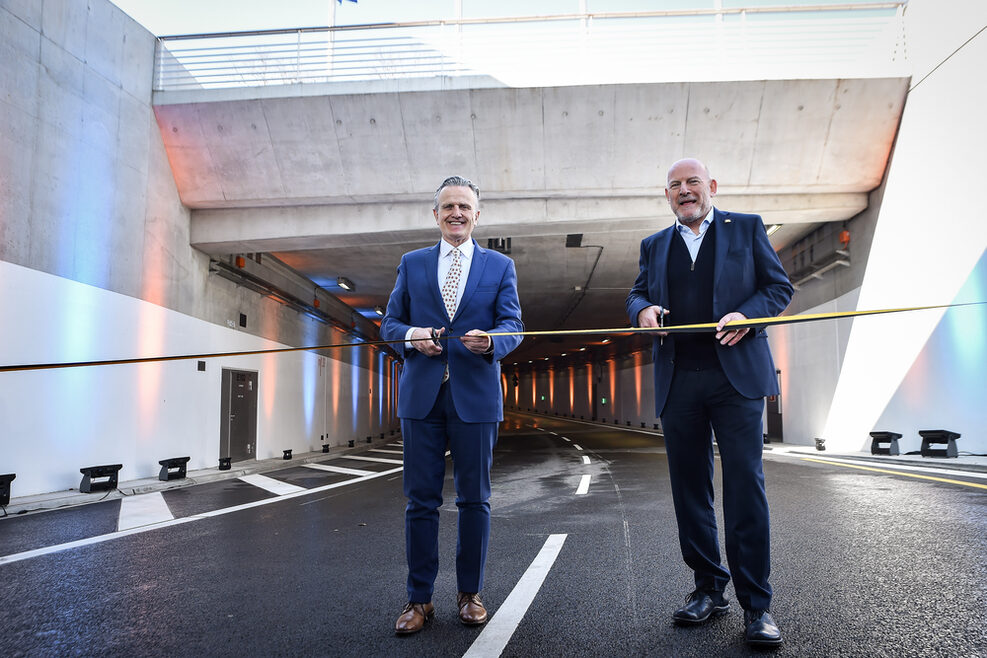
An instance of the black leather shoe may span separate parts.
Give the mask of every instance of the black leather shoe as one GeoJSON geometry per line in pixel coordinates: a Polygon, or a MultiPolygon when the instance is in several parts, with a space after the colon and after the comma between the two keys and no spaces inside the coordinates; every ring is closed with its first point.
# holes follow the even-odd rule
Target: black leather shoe
{"type": "Polygon", "coordinates": [[[730,603],[721,591],[706,591],[697,589],[687,596],[685,605],[676,610],[672,615],[675,622],[684,625],[696,625],[704,623],[712,617],[722,615],[729,611],[730,603]]]}
{"type": "Polygon", "coordinates": [[[748,645],[755,647],[771,647],[780,645],[782,641],[782,636],[777,625],[767,610],[745,610],[744,616],[745,626],[745,639],[748,645]]]}

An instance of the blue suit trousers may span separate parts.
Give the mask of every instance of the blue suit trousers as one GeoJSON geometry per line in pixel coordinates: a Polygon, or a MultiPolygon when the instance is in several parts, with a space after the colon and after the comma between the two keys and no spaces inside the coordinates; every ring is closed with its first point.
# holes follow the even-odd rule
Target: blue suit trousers
{"type": "Polygon", "coordinates": [[[442,493],[445,474],[445,453],[448,446],[452,456],[458,518],[458,538],[456,554],[456,567],[458,590],[464,592],[478,592],[482,590],[490,527],[490,473],[493,449],[497,439],[498,422],[467,423],[460,420],[454,406],[450,382],[441,385],[435,404],[423,420],[402,419],[404,463],[404,492],[408,500],[405,517],[406,552],[409,571],[407,585],[409,602],[424,603],[431,600],[438,568],[439,509],[443,503],[442,493]]]}

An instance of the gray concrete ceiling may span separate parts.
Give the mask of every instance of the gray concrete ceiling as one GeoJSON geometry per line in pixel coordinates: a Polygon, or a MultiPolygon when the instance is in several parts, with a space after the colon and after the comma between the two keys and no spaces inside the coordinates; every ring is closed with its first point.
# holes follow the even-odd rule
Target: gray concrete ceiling
{"type": "MultiPolygon", "coordinates": [[[[192,245],[212,255],[268,252],[318,284],[345,276],[357,284],[356,292],[331,291],[356,308],[386,304],[401,253],[436,242],[439,234],[431,214],[431,195],[444,177],[456,173],[472,178],[481,187],[480,222],[473,236],[485,247],[488,238],[511,238],[526,326],[534,330],[627,325],[622,303],[636,275],[640,240],[674,221],[662,194],[665,169],[678,157],[695,156],[707,162],[719,184],[718,207],[762,214],[766,224],[782,225],[771,241],[782,249],[823,222],[847,220],[866,208],[869,193],[881,182],[902,111],[908,80],[864,79],[639,84],[545,88],[492,88],[360,93],[218,100],[209,90],[178,103],[156,98],[157,118],[183,203],[192,208],[192,245]],[[567,233],[583,233],[582,244],[602,247],[565,248],[567,233]]],[[[529,340],[516,355],[524,359],[572,347],[529,340]]]]}

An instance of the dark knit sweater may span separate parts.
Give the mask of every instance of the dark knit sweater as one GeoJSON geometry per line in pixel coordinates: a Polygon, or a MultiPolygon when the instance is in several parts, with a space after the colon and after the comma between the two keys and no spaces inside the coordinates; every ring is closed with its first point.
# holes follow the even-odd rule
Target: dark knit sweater
{"type": "MultiPolygon", "coordinates": [[[[716,241],[715,224],[711,224],[705,234],[694,265],[683,238],[677,233],[671,241],[670,253],[667,263],[667,277],[669,288],[669,320],[675,325],[713,322],[713,284],[716,241]]],[[[707,333],[675,335],[675,368],[705,369],[719,365],[713,334],[707,333]]]]}

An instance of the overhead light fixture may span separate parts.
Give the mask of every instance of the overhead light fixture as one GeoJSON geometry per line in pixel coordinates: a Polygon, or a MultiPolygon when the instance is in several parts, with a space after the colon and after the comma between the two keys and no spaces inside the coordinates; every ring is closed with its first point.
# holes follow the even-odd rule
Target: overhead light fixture
{"type": "Polygon", "coordinates": [[[379,316],[383,316],[385,312],[385,309],[380,305],[376,305],[374,308],[374,312],[379,316]]]}
{"type": "Polygon", "coordinates": [[[339,276],[337,279],[337,285],[341,288],[348,291],[355,291],[355,285],[352,281],[345,277],[339,276]]]}
{"type": "Polygon", "coordinates": [[[772,224],[766,228],[766,232],[768,236],[771,236],[781,228],[781,224],[772,224]]]}
{"type": "Polygon", "coordinates": [[[611,341],[610,337],[604,337],[602,341],[603,344],[607,344],[611,342],[611,341]]]}
{"type": "Polygon", "coordinates": [[[582,347],[578,350],[581,352],[586,351],[587,348],[586,347],[582,347]]]}

